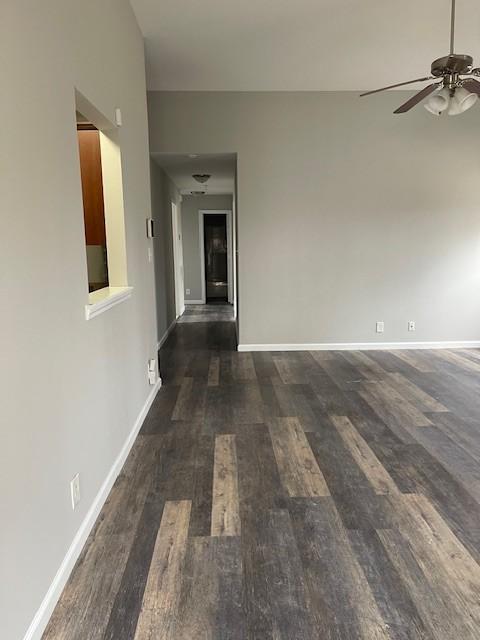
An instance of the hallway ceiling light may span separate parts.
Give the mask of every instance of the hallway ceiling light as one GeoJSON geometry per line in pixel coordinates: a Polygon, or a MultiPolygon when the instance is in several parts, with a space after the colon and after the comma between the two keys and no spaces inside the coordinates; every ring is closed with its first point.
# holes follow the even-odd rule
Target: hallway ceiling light
{"type": "Polygon", "coordinates": [[[394,111],[395,114],[404,113],[410,110],[425,98],[430,97],[424,106],[431,113],[437,116],[446,111],[448,115],[457,115],[466,111],[476,103],[480,94],[480,82],[471,76],[480,77],[480,68],[473,68],[473,59],[470,55],[454,54],[455,18],[456,0],[451,0],[450,51],[449,55],[434,60],[431,65],[431,75],[423,78],[395,84],[361,94],[361,97],[384,91],[393,88],[437,78],[441,78],[441,82],[435,82],[427,86],[394,111]]]}
{"type": "Polygon", "coordinates": [[[199,157],[199,155],[197,154],[188,154],[187,158],[194,159],[199,157]]]}
{"type": "Polygon", "coordinates": [[[192,177],[198,182],[202,184],[207,182],[210,179],[211,175],[209,174],[193,174],[192,177]]]}

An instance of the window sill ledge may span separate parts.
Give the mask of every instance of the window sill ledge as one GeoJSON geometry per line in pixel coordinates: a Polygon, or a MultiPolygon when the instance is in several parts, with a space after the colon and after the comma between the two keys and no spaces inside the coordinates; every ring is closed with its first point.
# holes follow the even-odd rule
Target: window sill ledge
{"type": "Polygon", "coordinates": [[[85,312],[86,320],[89,320],[95,317],[130,298],[134,287],[105,287],[107,288],[100,289],[89,294],[89,303],[85,307],[85,312]]]}

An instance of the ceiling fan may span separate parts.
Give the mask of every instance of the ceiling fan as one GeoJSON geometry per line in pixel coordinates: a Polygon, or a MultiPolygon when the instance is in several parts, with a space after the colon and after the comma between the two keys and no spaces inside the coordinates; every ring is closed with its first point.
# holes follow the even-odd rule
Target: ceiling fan
{"type": "Polygon", "coordinates": [[[390,89],[418,82],[423,82],[434,79],[440,79],[440,81],[429,84],[394,111],[395,115],[407,112],[430,95],[424,106],[430,113],[438,116],[445,112],[449,115],[457,115],[464,112],[475,104],[480,94],[480,81],[476,80],[474,76],[480,77],[480,68],[473,68],[473,56],[454,53],[456,0],[452,0],[451,7],[450,54],[435,60],[431,63],[431,75],[426,77],[399,83],[364,93],[360,97],[367,96],[390,89]]]}

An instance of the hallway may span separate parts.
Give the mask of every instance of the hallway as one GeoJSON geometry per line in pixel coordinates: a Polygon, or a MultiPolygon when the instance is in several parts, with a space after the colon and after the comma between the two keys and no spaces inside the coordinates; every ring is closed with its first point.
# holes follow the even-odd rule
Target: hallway
{"type": "Polygon", "coordinates": [[[163,384],[124,468],[100,516],[44,635],[44,640],[165,640],[310,640],[405,639],[474,640],[480,623],[480,430],[479,426],[480,354],[476,351],[317,352],[236,353],[233,322],[187,322],[178,324],[160,353],[163,384]]]}

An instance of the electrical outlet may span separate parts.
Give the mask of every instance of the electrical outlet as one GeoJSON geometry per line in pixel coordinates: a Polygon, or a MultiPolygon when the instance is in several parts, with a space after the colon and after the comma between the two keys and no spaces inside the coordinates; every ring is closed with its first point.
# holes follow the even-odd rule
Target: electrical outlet
{"type": "Polygon", "coordinates": [[[415,331],[416,329],[415,321],[409,321],[408,324],[408,331],[415,331]]]}
{"type": "Polygon", "coordinates": [[[72,509],[74,510],[80,501],[81,497],[80,486],[80,477],[78,472],[71,481],[70,486],[71,497],[72,509]]]}
{"type": "Polygon", "coordinates": [[[190,295],[191,293],[191,291],[188,287],[186,290],[186,295],[190,295]]]}
{"type": "Polygon", "coordinates": [[[151,359],[148,361],[147,368],[147,372],[148,380],[150,385],[155,385],[157,377],[156,368],[156,363],[155,359],[151,359]]]}
{"type": "Polygon", "coordinates": [[[383,333],[384,331],[384,321],[377,321],[376,324],[376,332],[379,333],[383,333]]]}
{"type": "Polygon", "coordinates": [[[151,263],[153,259],[153,251],[151,247],[148,247],[147,250],[148,262],[151,263]]]}

